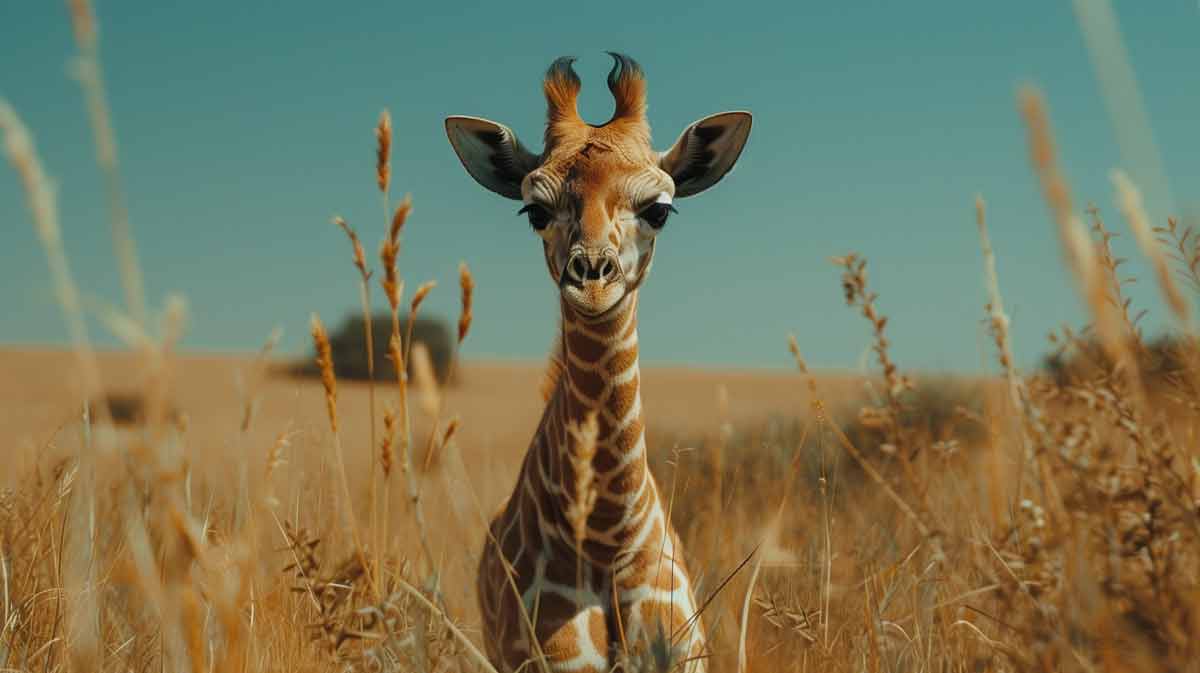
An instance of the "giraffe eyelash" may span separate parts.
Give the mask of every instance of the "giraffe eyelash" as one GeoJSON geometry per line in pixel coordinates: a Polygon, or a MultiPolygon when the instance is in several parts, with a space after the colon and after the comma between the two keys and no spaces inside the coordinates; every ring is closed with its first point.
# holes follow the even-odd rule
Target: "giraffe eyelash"
{"type": "Polygon", "coordinates": [[[638,217],[646,221],[649,226],[656,230],[660,230],[666,223],[669,217],[673,213],[678,213],[678,211],[672,203],[666,202],[655,202],[647,206],[640,211],[638,217]]]}
{"type": "Polygon", "coordinates": [[[552,218],[550,211],[545,207],[535,203],[524,205],[517,213],[519,215],[527,215],[531,227],[536,231],[543,231],[548,225],[552,218]]]}

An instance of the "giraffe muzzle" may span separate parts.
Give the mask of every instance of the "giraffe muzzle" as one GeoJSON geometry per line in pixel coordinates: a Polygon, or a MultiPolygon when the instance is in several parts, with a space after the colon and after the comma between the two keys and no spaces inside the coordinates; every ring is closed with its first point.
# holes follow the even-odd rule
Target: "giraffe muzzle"
{"type": "Polygon", "coordinates": [[[614,282],[621,278],[620,262],[615,251],[611,250],[595,251],[577,250],[569,256],[564,275],[565,283],[581,287],[588,283],[599,283],[604,286],[614,282]]]}

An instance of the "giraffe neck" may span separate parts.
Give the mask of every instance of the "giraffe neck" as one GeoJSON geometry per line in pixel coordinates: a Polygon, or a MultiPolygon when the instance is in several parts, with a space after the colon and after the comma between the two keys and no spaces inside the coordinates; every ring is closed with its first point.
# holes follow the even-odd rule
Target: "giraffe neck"
{"type": "Polygon", "coordinates": [[[621,552],[638,543],[643,523],[656,496],[647,467],[640,389],[636,319],[637,297],[633,292],[601,320],[587,320],[562,303],[562,343],[563,373],[547,408],[538,464],[544,468],[546,495],[552,499],[549,516],[568,541],[573,528],[564,516],[574,499],[578,477],[572,465],[571,452],[575,449],[566,430],[572,424],[582,425],[594,412],[598,430],[592,466],[596,498],[587,522],[583,551],[590,560],[608,566],[621,552]]]}

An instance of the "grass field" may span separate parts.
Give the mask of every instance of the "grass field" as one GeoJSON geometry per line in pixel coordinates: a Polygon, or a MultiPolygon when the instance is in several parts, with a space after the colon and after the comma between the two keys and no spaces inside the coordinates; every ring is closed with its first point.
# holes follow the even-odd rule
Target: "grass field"
{"type": "MultiPolygon", "coordinates": [[[[1054,375],[1016,371],[981,200],[978,216],[996,369],[988,378],[926,377],[907,371],[888,343],[887,289],[869,285],[866,260],[847,254],[829,270],[875,346],[869,374],[810,373],[794,340],[795,371],[777,373],[646,368],[643,386],[651,461],[698,582],[713,671],[1200,671],[1200,357],[1190,298],[1200,286],[1200,252],[1192,231],[1179,223],[1152,230],[1134,184],[1115,174],[1120,216],[1134,235],[1115,242],[1099,213],[1078,213],[1060,170],[1043,100],[1030,88],[1019,96],[1035,170],[1092,323],[1056,336],[1066,364],[1054,375]],[[1165,346],[1149,347],[1121,293],[1119,257],[1146,255],[1178,328],[1165,346]]],[[[0,351],[0,421],[5,459],[0,478],[0,671],[488,671],[480,643],[474,575],[488,517],[508,494],[541,409],[542,363],[460,362],[452,385],[435,384],[421,350],[403,338],[399,312],[418,313],[421,291],[414,278],[404,294],[398,256],[408,202],[400,202],[390,230],[349,232],[359,271],[345,266],[345,248],[330,249],[331,273],[361,273],[364,306],[380,280],[393,312],[392,358],[413,364],[411,381],[386,362],[373,362],[376,384],[337,381],[337,362],[322,361],[317,378],[296,378],[269,347],[257,355],[199,355],[176,352],[184,307],[169,301],[161,330],[146,327],[132,237],[117,208],[113,228],[127,293],[126,308],[100,316],[130,348],[97,353],[83,332],[75,279],[62,252],[52,193],[20,117],[0,100],[0,133],[27,195],[75,347],[68,350],[13,348],[0,351]],[[384,238],[378,264],[357,240],[384,238]]],[[[639,672],[684,670],[661,641],[630,665],[639,672]]],[[[85,59],[95,54],[90,8],[75,1],[76,32],[85,59]]],[[[390,126],[380,120],[379,187],[387,195],[390,126]]],[[[470,338],[471,280],[464,269],[459,340],[470,338]]],[[[104,106],[99,80],[83,80],[94,105],[104,106]]],[[[314,315],[314,348],[321,354],[328,336],[314,315]]],[[[96,126],[102,147],[107,121],[96,126]]]]}

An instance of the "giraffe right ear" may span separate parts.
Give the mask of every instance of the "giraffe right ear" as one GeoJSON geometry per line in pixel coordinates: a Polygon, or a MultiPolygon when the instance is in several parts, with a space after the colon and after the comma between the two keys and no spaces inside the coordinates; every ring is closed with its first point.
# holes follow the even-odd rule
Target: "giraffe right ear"
{"type": "Polygon", "coordinates": [[[445,119],[446,131],[451,144],[467,172],[482,186],[502,196],[516,200],[522,200],[521,183],[524,177],[539,165],[539,158],[525,149],[510,128],[486,119],[466,116],[452,116],[445,119]]]}

